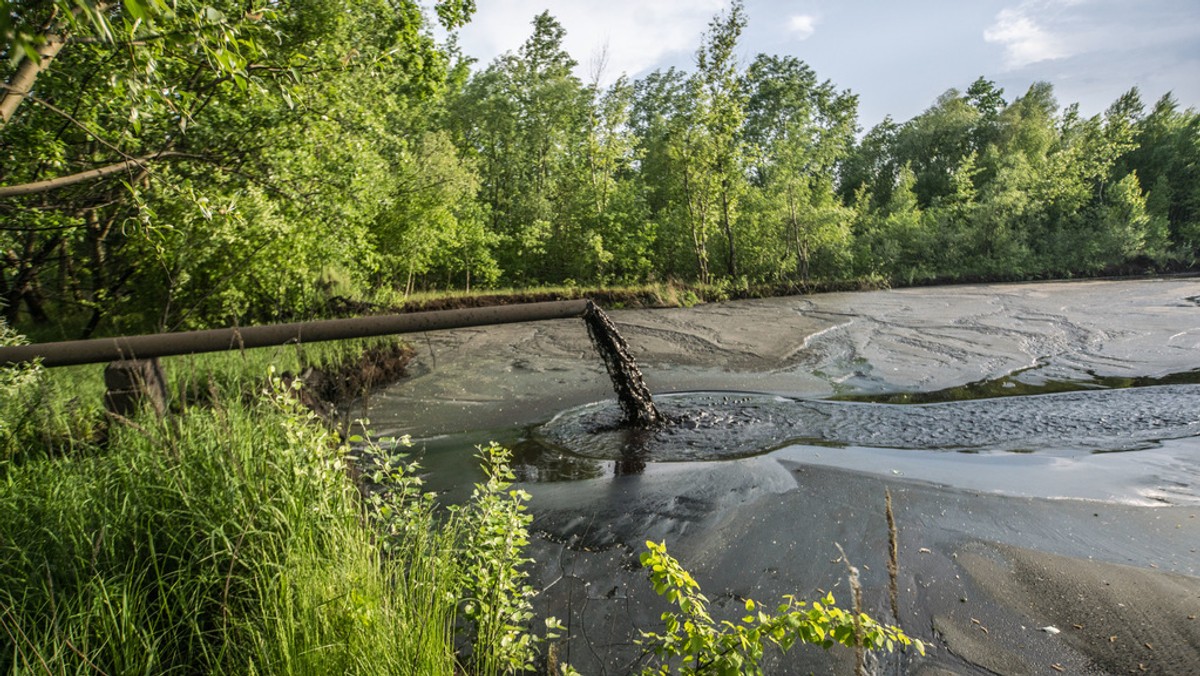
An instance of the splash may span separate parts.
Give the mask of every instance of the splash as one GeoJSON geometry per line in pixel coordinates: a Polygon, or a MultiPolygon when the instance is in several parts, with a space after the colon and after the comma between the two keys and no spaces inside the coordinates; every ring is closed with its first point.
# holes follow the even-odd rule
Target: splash
{"type": "Polygon", "coordinates": [[[593,344],[602,357],[616,393],[622,414],[619,425],[623,427],[648,428],[660,425],[665,419],[655,405],[638,366],[630,353],[628,345],[608,316],[595,304],[589,301],[583,317],[593,344]]]}

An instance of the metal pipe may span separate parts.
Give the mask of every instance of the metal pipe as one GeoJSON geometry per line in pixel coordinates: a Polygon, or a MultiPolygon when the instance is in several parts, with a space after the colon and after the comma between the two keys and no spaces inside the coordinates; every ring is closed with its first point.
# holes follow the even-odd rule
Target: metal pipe
{"type": "Polygon", "coordinates": [[[588,300],[572,300],[509,305],[442,311],[422,312],[272,325],[33,344],[0,348],[0,365],[8,365],[41,359],[43,365],[49,367],[137,359],[299,343],[305,343],[498,324],[578,317],[587,309],[588,300]]]}

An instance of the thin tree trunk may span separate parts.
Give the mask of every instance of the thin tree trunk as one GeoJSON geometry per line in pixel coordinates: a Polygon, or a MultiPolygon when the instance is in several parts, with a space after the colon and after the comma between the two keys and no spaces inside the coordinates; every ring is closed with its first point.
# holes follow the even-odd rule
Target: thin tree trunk
{"type": "Polygon", "coordinates": [[[728,182],[724,181],[725,185],[723,186],[721,194],[722,210],[722,227],[727,240],[727,269],[731,278],[736,278],[738,274],[736,260],[736,253],[734,237],[730,216],[730,206],[728,196],[728,182]]]}
{"type": "MultiPolygon", "coordinates": [[[[42,42],[35,48],[39,58],[35,60],[25,57],[21,58],[13,74],[0,93],[0,127],[5,127],[33,87],[38,76],[47,69],[66,43],[67,37],[64,24],[52,17],[49,23],[42,28],[42,42]]],[[[93,8],[96,13],[106,12],[113,3],[99,3],[93,8]]],[[[83,11],[81,7],[76,7],[71,11],[76,17],[83,11]]]]}
{"type": "Polygon", "coordinates": [[[37,275],[45,261],[64,241],[64,237],[60,235],[52,238],[44,243],[40,248],[36,247],[35,233],[28,233],[26,239],[22,257],[10,249],[5,253],[6,262],[15,272],[12,281],[6,283],[6,291],[4,295],[6,321],[11,325],[19,320],[20,305],[24,302],[33,319],[38,322],[48,321],[41,295],[37,285],[37,275]]]}
{"type": "Polygon", "coordinates": [[[795,247],[797,256],[797,267],[796,271],[802,281],[807,281],[809,274],[809,253],[802,236],[801,229],[796,208],[794,195],[789,190],[788,195],[789,223],[791,227],[795,247]]]}
{"type": "Polygon", "coordinates": [[[9,309],[11,308],[10,299],[10,286],[8,280],[7,265],[0,269],[0,297],[5,303],[5,321],[10,324],[9,317],[9,309]]]}
{"type": "Polygon", "coordinates": [[[31,282],[23,295],[23,299],[33,321],[38,324],[44,324],[49,322],[49,318],[44,307],[44,302],[40,291],[40,287],[35,277],[31,282]]]}
{"type": "Polygon", "coordinates": [[[703,221],[706,215],[694,202],[691,188],[690,173],[688,168],[684,166],[683,175],[683,185],[685,202],[687,206],[689,224],[693,241],[693,247],[697,260],[699,272],[699,280],[701,284],[709,284],[708,256],[703,221]]]}
{"type": "Polygon", "coordinates": [[[27,58],[22,59],[16,70],[0,95],[0,127],[7,125],[26,96],[31,91],[36,80],[40,73],[46,70],[65,44],[66,40],[65,35],[45,34],[44,43],[37,47],[38,61],[27,58]]]}
{"type": "Polygon", "coordinates": [[[108,225],[102,226],[98,215],[95,210],[87,211],[86,222],[91,258],[92,293],[90,301],[92,312],[88,322],[83,331],[82,339],[90,338],[99,324],[104,314],[103,305],[106,299],[107,285],[106,281],[107,249],[105,241],[112,220],[111,218],[108,225]]]}

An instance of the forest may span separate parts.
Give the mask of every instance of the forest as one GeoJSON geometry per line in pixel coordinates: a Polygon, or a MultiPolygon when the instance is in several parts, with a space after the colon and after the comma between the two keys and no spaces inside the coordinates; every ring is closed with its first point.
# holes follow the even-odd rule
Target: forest
{"type": "Polygon", "coordinates": [[[3,6],[0,111],[0,304],[9,325],[58,324],[65,337],[249,323],[320,315],[332,296],[393,299],[424,291],[680,282],[735,288],[795,289],[844,279],[890,284],[1043,278],[1192,268],[1200,245],[1200,116],[1166,94],[1149,104],[1134,87],[1093,118],[1057,101],[1051,83],[1034,82],[1023,93],[1006,92],[984,77],[945,92],[917,117],[860,128],[855,94],[823,79],[796,56],[757,54],[741,40],[747,16],[736,0],[699,35],[691,70],[668,69],[602,86],[603,73],[581,80],[577,60],[563,49],[564,28],[548,11],[532,18],[530,35],[518,50],[481,65],[459,53],[453,35],[474,10],[472,0],[445,0],[426,10],[412,0],[372,0],[349,4],[294,0],[247,11],[243,3],[143,0],[114,4],[10,0],[3,6]],[[434,38],[437,23],[450,38],[434,38]]]}

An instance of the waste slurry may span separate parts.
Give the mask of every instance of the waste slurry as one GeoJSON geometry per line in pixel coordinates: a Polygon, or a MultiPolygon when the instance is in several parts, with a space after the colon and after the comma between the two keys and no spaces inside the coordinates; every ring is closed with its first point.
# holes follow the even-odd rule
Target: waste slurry
{"type": "MultiPolygon", "coordinates": [[[[747,597],[771,604],[787,593],[811,599],[831,589],[841,602],[849,600],[838,543],[861,573],[866,611],[930,643],[929,655],[878,657],[871,665],[874,673],[1200,673],[1200,304],[1200,279],[1175,279],[938,287],[729,302],[684,309],[608,311],[643,373],[663,423],[638,430],[624,425],[609,379],[581,321],[565,320],[438,332],[417,338],[414,376],[371,398],[365,412],[376,435],[412,434],[430,485],[450,499],[471,491],[472,446],[494,440],[516,449],[514,468],[533,498],[532,579],[539,614],[558,616],[571,630],[556,654],[585,673],[632,673],[646,663],[638,632],[659,629],[662,606],[636,562],[645,540],[664,541],[703,586],[719,619],[737,620],[747,597]],[[892,493],[899,546],[899,616],[890,618],[884,491],[892,493]]],[[[836,651],[798,650],[767,655],[767,674],[850,673],[854,659],[836,651]]]]}
{"type": "Polygon", "coordinates": [[[765,453],[789,442],[905,449],[973,451],[1009,451],[1056,454],[1134,450],[1151,447],[1157,441],[1200,435],[1200,385],[1182,385],[1113,390],[1099,390],[918,405],[844,403],[736,393],[660,396],[659,407],[670,422],[648,434],[631,433],[619,425],[620,412],[612,403],[594,404],[563,413],[536,431],[547,440],[575,454],[613,460],[629,453],[642,454],[647,461],[711,460],[765,453]]]}

